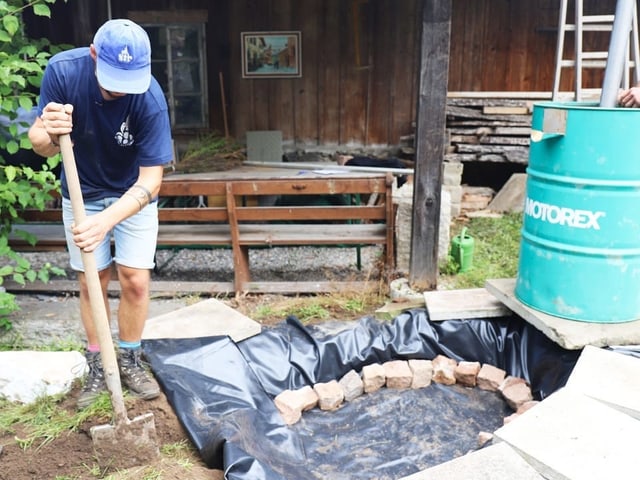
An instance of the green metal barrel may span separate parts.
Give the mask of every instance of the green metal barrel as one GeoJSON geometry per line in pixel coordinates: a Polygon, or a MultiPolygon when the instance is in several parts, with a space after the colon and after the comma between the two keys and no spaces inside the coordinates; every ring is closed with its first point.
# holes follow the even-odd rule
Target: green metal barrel
{"type": "Polygon", "coordinates": [[[523,226],[515,294],[517,299],[536,310],[567,319],[597,323],[615,323],[640,319],[640,109],[600,108],[593,104],[545,102],[534,105],[523,226]]]}

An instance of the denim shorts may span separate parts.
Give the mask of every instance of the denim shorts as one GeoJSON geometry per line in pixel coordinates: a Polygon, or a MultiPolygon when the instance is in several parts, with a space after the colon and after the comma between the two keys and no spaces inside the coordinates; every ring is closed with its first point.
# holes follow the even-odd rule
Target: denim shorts
{"type": "MultiPolygon", "coordinates": [[[[158,222],[157,201],[149,204],[139,212],[116,225],[105,237],[101,244],[93,251],[99,272],[109,267],[113,261],[120,265],[133,268],[144,269],[151,269],[155,266],[154,262],[158,231],[158,222]],[[112,239],[115,246],[115,255],[112,255],[112,239]]],[[[73,215],[70,200],[63,198],[62,202],[66,241],[70,257],[71,268],[77,271],[84,271],[80,249],[74,244],[71,232],[71,226],[73,222],[73,215]]],[[[85,211],[87,216],[100,212],[116,202],[119,198],[107,198],[101,200],[85,203],[85,211]]]]}

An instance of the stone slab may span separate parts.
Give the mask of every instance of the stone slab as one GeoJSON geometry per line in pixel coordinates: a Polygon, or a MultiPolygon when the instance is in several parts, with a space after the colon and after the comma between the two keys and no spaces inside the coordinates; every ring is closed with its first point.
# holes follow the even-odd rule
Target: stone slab
{"type": "Polygon", "coordinates": [[[229,336],[233,341],[237,342],[261,333],[261,325],[218,300],[212,298],[194,304],[147,320],[142,337],[144,339],[175,338],[196,338],[212,336],[229,336]]]}
{"type": "Polygon", "coordinates": [[[640,420],[640,362],[640,358],[595,347],[587,346],[582,352],[567,382],[566,386],[619,410],[640,420]]]}
{"type": "Polygon", "coordinates": [[[543,480],[542,476],[531,466],[512,448],[507,444],[502,442],[471,453],[420,472],[404,477],[399,480],[468,480],[472,479],[493,480],[543,480]]]}
{"type": "Polygon", "coordinates": [[[509,309],[493,295],[488,292],[485,288],[475,288],[473,289],[449,290],[440,290],[424,292],[424,297],[430,320],[435,321],[454,319],[484,318],[505,316],[511,314],[509,309]]]}
{"type": "Polygon", "coordinates": [[[74,380],[83,376],[86,365],[85,357],[78,351],[64,352],[52,352],[23,350],[0,352],[0,397],[14,402],[31,403],[41,397],[67,393],[70,389],[74,380]]]}
{"type": "Polygon", "coordinates": [[[486,281],[485,288],[510,309],[539,330],[552,340],[564,348],[572,350],[582,349],[587,345],[592,345],[598,347],[617,345],[635,345],[640,344],[640,320],[622,323],[591,323],[566,319],[543,313],[525,305],[516,298],[514,292],[516,280],[512,279],[491,279],[486,281]]]}
{"type": "Polygon", "coordinates": [[[495,437],[506,442],[514,448],[544,477],[550,480],[626,479],[638,477],[637,441],[640,434],[640,422],[600,402],[569,388],[562,388],[495,432],[495,437]]]}
{"type": "Polygon", "coordinates": [[[488,205],[487,210],[498,212],[522,212],[524,207],[524,202],[526,187],[527,174],[523,173],[514,173],[509,179],[488,205]]]}

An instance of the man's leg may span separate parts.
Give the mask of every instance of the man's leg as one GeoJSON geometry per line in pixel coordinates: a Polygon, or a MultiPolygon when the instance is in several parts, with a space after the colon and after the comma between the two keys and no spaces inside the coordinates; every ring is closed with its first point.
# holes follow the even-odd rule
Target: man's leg
{"type": "MultiPolygon", "coordinates": [[[[85,354],[89,370],[82,390],[78,398],[77,402],[78,408],[83,408],[91,404],[102,392],[106,391],[106,384],[100,354],[100,347],[93,318],[92,310],[85,276],[83,272],[78,272],[78,278],[80,289],[79,297],[81,318],[87,339],[87,350],[85,354]]],[[[110,279],[111,268],[107,268],[99,272],[100,282],[102,287],[103,299],[107,313],[107,318],[110,318],[109,312],[110,312],[107,293],[107,289],[110,279]]]]}
{"type": "Polygon", "coordinates": [[[153,203],[146,206],[142,211],[118,224],[114,230],[116,245],[115,261],[117,265],[119,279],[121,286],[121,294],[118,312],[119,339],[118,346],[118,360],[122,383],[131,392],[145,399],[156,398],[160,392],[158,384],[142,365],[141,358],[141,338],[149,308],[150,272],[154,265],[155,249],[158,229],[157,204],[153,203]]]}
{"type": "MultiPolygon", "coordinates": [[[[62,202],[63,212],[63,218],[71,267],[78,273],[80,313],[87,340],[85,356],[87,361],[88,371],[83,388],[76,403],[80,409],[92,403],[106,388],[105,378],[100,355],[100,347],[94,323],[90,300],[85,276],[83,272],[84,266],[81,252],[74,243],[70,230],[74,220],[70,201],[64,198],[62,202]]],[[[103,301],[109,318],[109,307],[107,293],[107,289],[111,276],[111,267],[112,261],[110,249],[111,238],[108,234],[103,242],[95,249],[93,253],[99,273],[103,301]]],[[[104,202],[86,202],[85,209],[87,215],[92,215],[104,209],[104,202]]]]}
{"type": "Polygon", "coordinates": [[[141,359],[141,338],[149,307],[149,294],[150,270],[140,269],[118,265],[118,274],[121,285],[121,295],[118,313],[119,339],[118,360],[122,383],[134,394],[145,399],[152,399],[157,397],[160,392],[158,384],[143,366],[141,359]]]}

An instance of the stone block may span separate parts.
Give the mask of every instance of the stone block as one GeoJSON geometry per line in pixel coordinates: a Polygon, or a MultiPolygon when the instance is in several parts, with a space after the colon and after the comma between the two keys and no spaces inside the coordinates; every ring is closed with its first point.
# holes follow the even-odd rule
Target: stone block
{"type": "Polygon", "coordinates": [[[505,371],[489,364],[483,364],[479,372],[477,378],[477,387],[483,390],[490,391],[497,391],[504,380],[506,375],[505,371]]]}
{"type": "Polygon", "coordinates": [[[320,409],[323,410],[329,411],[338,409],[344,400],[344,394],[342,389],[336,380],[332,380],[328,382],[315,384],[313,388],[318,396],[318,404],[320,409]]]}
{"type": "Polygon", "coordinates": [[[519,414],[525,413],[527,411],[532,408],[540,402],[536,400],[532,400],[524,403],[517,408],[516,413],[519,414]]]}
{"type": "Polygon", "coordinates": [[[316,393],[311,386],[307,385],[293,392],[299,397],[299,403],[301,407],[302,411],[306,411],[310,410],[314,408],[318,405],[318,397],[316,393]]]}
{"type": "Polygon", "coordinates": [[[477,382],[477,376],[481,368],[480,362],[476,362],[460,361],[454,370],[454,376],[457,383],[467,387],[475,387],[477,382]]]}
{"type": "Polygon", "coordinates": [[[413,389],[417,389],[426,387],[430,385],[433,375],[433,365],[431,360],[415,359],[410,359],[408,362],[409,368],[411,369],[413,376],[411,387],[413,389]]]}
{"type": "Polygon", "coordinates": [[[520,382],[518,383],[514,383],[501,390],[502,396],[511,408],[516,411],[526,403],[532,401],[532,393],[530,388],[525,382],[520,382]]]}
{"type": "Polygon", "coordinates": [[[407,389],[411,387],[413,376],[411,369],[410,369],[407,361],[397,360],[386,362],[383,364],[386,380],[386,384],[387,388],[403,389],[407,389]]]}
{"type": "Polygon", "coordinates": [[[302,411],[297,396],[293,390],[285,390],[277,395],[274,400],[275,405],[282,417],[286,425],[293,425],[301,419],[302,411]]]}
{"type": "Polygon", "coordinates": [[[355,370],[351,370],[341,378],[338,382],[343,391],[345,401],[352,401],[356,398],[360,396],[364,393],[364,384],[359,374],[355,370]]]}
{"type": "Polygon", "coordinates": [[[384,368],[381,364],[371,364],[363,367],[362,372],[362,377],[364,388],[364,393],[370,393],[378,390],[384,386],[386,381],[385,373],[384,368]]]}
{"type": "Polygon", "coordinates": [[[456,383],[455,374],[454,374],[457,363],[455,360],[442,355],[438,355],[433,360],[433,370],[434,372],[432,380],[437,383],[448,385],[452,385],[456,383]]]}

